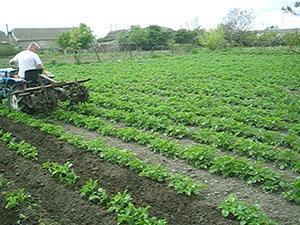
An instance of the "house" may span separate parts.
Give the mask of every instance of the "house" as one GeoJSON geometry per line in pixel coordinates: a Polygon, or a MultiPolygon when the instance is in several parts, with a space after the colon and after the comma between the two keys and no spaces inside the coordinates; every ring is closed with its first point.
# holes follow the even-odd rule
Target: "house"
{"type": "Polygon", "coordinates": [[[17,46],[23,48],[23,49],[27,48],[28,44],[31,42],[37,42],[41,47],[41,49],[53,49],[58,48],[56,41],[58,35],[68,31],[73,28],[15,28],[9,33],[11,33],[9,38],[11,43],[15,43],[16,45],[17,46]]]}
{"type": "Polygon", "coordinates": [[[120,51],[120,47],[117,40],[118,36],[122,33],[124,33],[128,31],[124,29],[123,29],[121,30],[110,31],[105,37],[98,40],[99,44],[98,45],[98,50],[102,52],[111,52],[120,51]]]}

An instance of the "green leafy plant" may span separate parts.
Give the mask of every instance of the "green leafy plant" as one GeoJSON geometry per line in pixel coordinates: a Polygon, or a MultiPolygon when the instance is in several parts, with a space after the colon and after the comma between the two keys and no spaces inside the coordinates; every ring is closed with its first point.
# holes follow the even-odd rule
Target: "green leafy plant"
{"type": "Polygon", "coordinates": [[[98,203],[106,205],[110,200],[108,195],[105,189],[104,189],[100,187],[99,188],[98,181],[96,180],[89,179],[83,187],[81,188],[80,193],[81,196],[84,197],[88,198],[89,201],[94,203],[98,204],[98,203]]]}
{"type": "Polygon", "coordinates": [[[174,188],[178,193],[183,193],[189,196],[198,194],[200,190],[201,190],[207,187],[206,186],[200,183],[197,183],[193,181],[190,177],[179,174],[174,174],[168,178],[169,184],[168,184],[169,186],[174,188]]]}
{"type": "Polygon", "coordinates": [[[274,225],[278,224],[276,223],[267,217],[261,210],[261,209],[254,205],[251,205],[243,201],[241,201],[233,194],[231,194],[221,202],[219,204],[218,208],[222,210],[222,216],[227,217],[231,214],[239,220],[241,225],[254,225],[259,224],[270,225],[274,225]]]}
{"type": "Polygon", "coordinates": [[[31,159],[37,159],[38,151],[37,153],[37,148],[24,141],[19,141],[21,142],[10,142],[8,145],[9,148],[16,151],[19,155],[20,154],[26,158],[31,159]]]}
{"type": "Polygon", "coordinates": [[[71,168],[73,165],[72,163],[68,162],[67,162],[62,165],[58,163],[54,162],[48,162],[50,161],[43,163],[43,168],[47,170],[51,173],[51,175],[57,178],[58,178],[58,180],[65,182],[68,184],[74,184],[77,180],[79,178],[74,172],[71,168]]]}
{"type": "Polygon", "coordinates": [[[118,213],[127,208],[132,199],[130,195],[126,191],[122,193],[120,192],[118,193],[112,197],[110,202],[108,204],[108,209],[110,212],[114,212],[118,213]]]}
{"type": "Polygon", "coordinates": [[[15,207],[20,205],[26,201],[30,198],[30,195],[26,194],[24,189],[18,189],[20,190],[6,192],[5,195],[6,200],[6,204],[5,208],[9,209],[11,208],[15,208],[15,207]]]}
{"type": "Polygon", "coordinates": [[[11,133],[7,132],[5,132],[0,129],[0,140],[4,142],[6,144],[8,148],[15,151],[19,154],[26,158],[31,159],[36,159],[38,154],[37,148],[22,140],[23,141],[17,141],[16,138],[13,137],[11,133]]]}
{"type": "Polygon", "coordinates": [[[284,193],[284,197],[290,201],[292,201],[296,203],[296,204],[300,204],[300,177],[299,177],[294,180],[294,181],[290,186],[288,191],[284,193]]]}

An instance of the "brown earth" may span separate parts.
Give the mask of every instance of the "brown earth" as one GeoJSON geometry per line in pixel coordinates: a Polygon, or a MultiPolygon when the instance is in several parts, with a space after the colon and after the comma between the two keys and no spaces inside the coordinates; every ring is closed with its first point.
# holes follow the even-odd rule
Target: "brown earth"
{"type": "MultiPolygon", "coordinates": [[[[186,163],[186,161],[170,158],[154,152],[148,148],[134,142],[124,143],[121,139],[113,137],[102,137],[106,144],[133,152],[141,159],[150,163],[157,164],[161,164],[166,167],[171,171],[179,172],[188,175],[201,182],[205,182],[209,185],[209,189],[205,193],[205,199],[217,208],[218,203],[230,193],[235,193],[239,198],[252,204],[258,204],[267,215],[281,225],[289,225],[300,224],[300,207],[286,200],[278,193],[268,193],[264,192],[257,186],[252,186],[243,181],[236,178],[224,178],[224,177],[209,173],[209,171],[197,169],[186,163]]],[[[66,131],[91,139],[101,137],[97,132],[88,130],[83,128],[79,128],[69,124],[64,123],[60,121],[50,121],[56,124],[63,126],[66,131]]],[[[276,170],[276,172],[280,172],[286,179],[290,179],[296,176],[289,170],[282,171],[276,170]]],[[[188,144],[192,144],[191,140],[188,144]]]]}
{"type": "MultiPolygon", "coordinates": [[[[79,193],[72,189],[62,184],[57,182],[47,174],[37,162],[27,160],[18,155],[14,152],[9,150],[0,143],[1,154],[0,155],[0,170],[5,180],[14,181],[19,188],[24,188],[26,192],[30,194],[35,199],[40,199],[43,208],[51,215],[53,220],[58,221],[61,225],[90,224],[104,224],[102,225],[116,224],[114,217],[106,212],[106,210],[98,206],[92,205],[80,197],[79,193]]],[[[8,218],[0,223],[2,225],[15,225],[18,218],[18,210],[3,210],[3,205],[1,205],[0,218],[8,218]]]]}
{"type": "Polygon", "coordinates": [[[134,172],[126,168],[121,167],[102,160],[98,156],[91,153],[79,150],[68,144],[61,141],[56,138],[29,127],[21,123],[15,123],[9,119],[5,118],[0,118],[0,126],[1,128],[14,134],[14,136],[21,140],[25,140],[31,144],[38,147],[39,154],[36,162],[26,160],[3,147],[0,150],[4,153],[0,155],[0,170],[4,172],[4,177],[15,181],[33,195],[42,199],[45,208],[49,208],[56,221],[65,221],[61,224],[115,224],[113,217],[106,214],[98,207],[90,205],[85,201],[81,199],[78,192],[82,185],[91,177],[100,181],[101,185],[111,194],[126,190],[126,188],[133,198],[133,202],[138,206],[151,205],[150,215],[162,218],[166,218],[170,224],[177,225],[208,225],[218,224],[223,225],[238,224],[238,222],[233,220],[223,218],[216,206],[208,201],[205,193],[199,196],[190,197],[179,195],[169,188],[164,184],[154,182],[148,179],[139,176],[134,172]],[[41,169],[41,164],[48,160],[63,163],[69,160],[74,163],[74,170],[76,174],[80,176],[80,180],[76,183],[74,187],[67,187],[51,178],[49,174],[41,169]]]}

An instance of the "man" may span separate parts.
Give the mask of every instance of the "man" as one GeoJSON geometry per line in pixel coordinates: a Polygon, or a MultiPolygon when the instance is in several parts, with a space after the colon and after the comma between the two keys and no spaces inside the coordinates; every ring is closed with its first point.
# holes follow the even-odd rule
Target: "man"
{"type": "Polygon", "coordinates": [[[24,79],[25,75],[25,71],[35,69],[44,69],[43,63],[37,53],[40,47],[37,43],[33,42],[29,44],[28,49],[21,52],[17,54],[14,58],[9,61],[10,65],[15,65],[19,68],[18,77],[24,79]]]}

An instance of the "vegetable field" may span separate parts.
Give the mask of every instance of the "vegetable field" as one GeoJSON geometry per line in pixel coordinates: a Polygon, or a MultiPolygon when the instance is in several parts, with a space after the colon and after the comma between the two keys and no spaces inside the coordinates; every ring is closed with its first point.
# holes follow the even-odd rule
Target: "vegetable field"
{"type": "Polygon", "coordinates": [[[198,53],[178,56],[160,55],[130,60],[116,60],[78,65],[68,64],[49,64],[46,68],[55,74],[59,80],[83,79],[88,77],[92,79],[87,85],[90,92],[90,101],[74,106],[63,104],[52,114],[41,116],[30,116],[23,113],[11,111],[3,104],[0,109],[0,211],[1,225],[16,224],[116,224],[199,225],[203,224],[295,225],[300,223],[300,54],[284,51],[248,49],[234,50],[219,52],[202,51],[198,53]]]}

